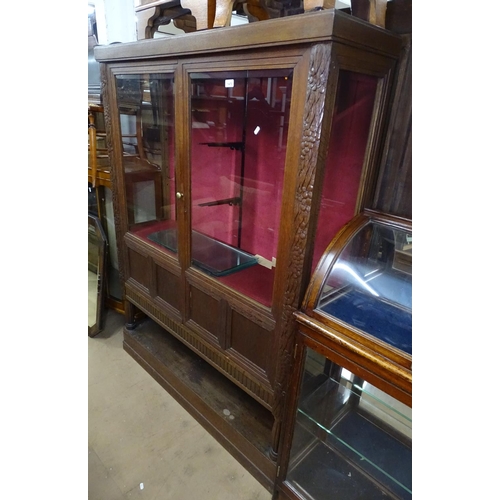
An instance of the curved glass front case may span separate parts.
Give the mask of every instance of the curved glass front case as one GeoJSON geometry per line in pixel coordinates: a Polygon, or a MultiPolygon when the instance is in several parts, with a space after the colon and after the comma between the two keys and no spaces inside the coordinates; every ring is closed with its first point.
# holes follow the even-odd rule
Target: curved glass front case
{"type": "Polygon", "coordinates": [[[412,355],[412,234],[410,226],[399,226],[388,221],[368,218],[368,222],[362,225],[352,234],[339,252],[338,251],[330,264],[321,288],[315,310],[327,315],[409,354],[412,355]]]}

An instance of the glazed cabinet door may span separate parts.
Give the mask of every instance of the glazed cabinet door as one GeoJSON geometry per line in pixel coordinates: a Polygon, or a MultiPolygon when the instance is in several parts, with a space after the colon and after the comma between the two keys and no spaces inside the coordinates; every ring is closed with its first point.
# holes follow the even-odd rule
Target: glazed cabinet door
{"type": "Polygon", "coordinates": [[[190,139],[186,185],[188,190],[181,194],[188,209],[189,249],[186,274],[188,293],[188,305],[186,309],[186,323],[201,336],[224,351],[229,358],[270,389],[269,377],[275,320],[271,312],[280,234],[282,201],[292,85],[292,68],[260,69],[228,69],[221,72],[219,64],[186,65],[185,78],[189,105],[186,131],[190,139]]]}
{"type": "Polygon", "coordinates": [[[157,72],[152,68],[117,67],[113,72],[114,77],[111,92],[115,92],[117,105],[113,110],[119,113],[112,118],[116,130],[120,130],[119,141],[114,137],[115,172],[120,209],[120,227],[123,237],[123,264],[126,292],[140,305],[152,300],[174,317],[180,318],[182,309],[181,290],[181,275],[178,254],[175,159],[175,126],[174,105],[175,83],[174,72],[157,72]]]}

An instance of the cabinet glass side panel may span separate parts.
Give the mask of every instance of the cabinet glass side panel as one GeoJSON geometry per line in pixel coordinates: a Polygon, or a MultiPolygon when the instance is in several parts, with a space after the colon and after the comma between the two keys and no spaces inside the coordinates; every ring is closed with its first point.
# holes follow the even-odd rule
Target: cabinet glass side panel
{"type": "Polygon", "coordinates": [[[292,80],[290,70],[191,73],[191,171],[192,264],[231,287],[269,307],[271,302],[279,232],[281,204],[292,80]]]}
{"type": "Polygon", "coordinates": [[[391,345],[409,354],[412,354],[412,236],[411,232],[375,222],[370,223],[357,232],[335,261],[322,289],[317,309],[391,345]]]}
{"type": "Polygon", "coordinates": [[[314,270],[321,256],[332,239],[337,233],[355,214],[372,118],[379,80],[378,77],[342,70],[339,73],[338,85],[331,130],[327,157],[325,163],[325,174],[322,188],[321,201],[318,224],[315,238],[312,270],[314,270]]]}
{"type": "Polygon", "coordinates": [[[177,232],[175,202],[174,122],[174,80],[172,74],[143,74],[139,75],[116,75],[117,96],[122,140],[122,161],[124,172],[129,230],[165,251],[177,253],[177,232]]]}
{"type": "Polygon", "coordinates": [[[317,500],[340,498],[373,500],[390,498],[409,499],[412,493],[411,409],[375,387],[314,351],[308,348],[306,358],[286,482],[306,498],[317,500]]]}

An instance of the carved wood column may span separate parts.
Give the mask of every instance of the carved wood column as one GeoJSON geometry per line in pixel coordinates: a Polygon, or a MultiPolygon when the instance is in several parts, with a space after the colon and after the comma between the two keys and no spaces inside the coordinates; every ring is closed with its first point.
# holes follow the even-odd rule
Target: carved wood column
{"type": "Polygon", "coordinates": [[[321,182],[317,182],[318,164],[324,156],[324,151],[329,139],[330,124],[328,120],[323,120],[324,115],[330,116],[333,110],[333,97],[328,91],[335,69],[332,63],[331,44],[317,44],[312,49],[309,64],[305,107],[307,111],[303,118],[299,168],[295,186],[290,187],[295,194],[293,218],[296,230],[287,243],[291,250],[291,255],[287,267],[287,275],[284,280],[286,287],[283,294],[283,310],[279,323],[279,329],[282,333],[275,348],[280,354],[275,374],[275,399],[272,411],[275,420],[270,455],[274,460],[277,455],[286,398],[286,391],[291,373],[293,361],[295,324],[294,312],[298,310],[310,277],[310,268],[312,256],[312,239],[316,221],[311,221],[311,214],[315,212],[313,204],[321,182]]]}

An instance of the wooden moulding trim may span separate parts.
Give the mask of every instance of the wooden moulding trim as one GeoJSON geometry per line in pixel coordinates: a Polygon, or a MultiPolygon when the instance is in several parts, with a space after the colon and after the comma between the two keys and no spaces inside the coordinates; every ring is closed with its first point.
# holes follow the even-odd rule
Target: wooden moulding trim
{"type": "Polygon", "coordinates": [[[343,338],[348,338],[356,345],[361,345],[368,351],[376,352],[378,355],[392,363],[405,369],[411,370],[412,362],[412,356],[406,352],[402,351],[363,331],[357,329],[353,326],[347,323],[332,317],[313,311],[308,317],[319,325],[321,325],[323,335],[329,337],[330,331],[334,331],[343,338]]]}
{"type": "Polygon", "coordinates": [[[300,313],[295,315],[298,322],[313,331],[318,335],[325,337],[331,342],[341,347],[345,350],[355,355],[364,359],[370,364],[378,367],[396,380],[401,382],[401,388],[405,390],[409,386],[411,392],[412,380],[412,371],[397,365],[393,362],[368,348],[356,342],[352,339],[343,335],[337,331],[325,329],[321,322],[315,320],[304,314],[300,313]]]}
{"type": "Polygon", "coordinates": [[[216,351],[214,347],[202,341],[196,336],[192,334],[189,330],[175,321],[158,308],[151,304],[151,300],[145,297],[137,291],[126,285],[126,292],[127,299],[157,321],[160,325],[193,350],[205,360],[225,375],[237,385],[249,394],[267,409],[271,410],[273,394],[270,390],[265,388],[262,383],[254,378],[250,374],[234,364],[230,359],[221,353],[216,351]]]}
{"type": "Polygon", "coordinates": [[[203,53],[266,47],[302,43],[311,43],[334,40],[361,46],[359,40],[369,38],[380,52],[395,57],[399,54],[401,43],[400,36],[367,24],[359,19],[344,13],[331,9],[326,11],[306,13],[300,15],[249,23],[245,25],[198,31],[166,38],[148,39],[132,42],[95,47],[94,52],[96,60],[100,62],[110,62],[118,60],[129,60],[170,56],[176,57],[203,53]]]}

